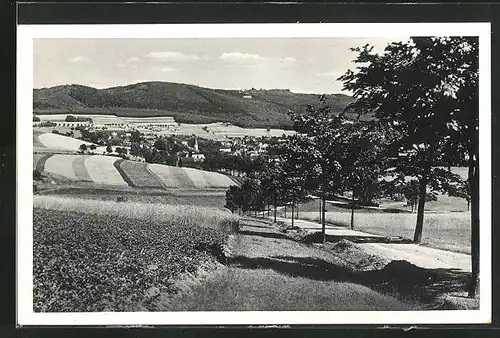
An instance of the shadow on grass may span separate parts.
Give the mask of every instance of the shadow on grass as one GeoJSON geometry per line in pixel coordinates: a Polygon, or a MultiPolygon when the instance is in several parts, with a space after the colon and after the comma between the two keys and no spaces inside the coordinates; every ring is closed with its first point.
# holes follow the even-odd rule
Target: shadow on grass
{"type": "Polygon", "coordinates": [[[347,282],[364,285],[378,291],[396,296],[405,299],[412,299],[424,304],[430,305],[435,303],[438,297],[445,293],[461,291],[466,290],[466,284],[470,274],[461,270],[449,269],[426,269],[418,267],[406,261],[393,261],[380,270],[368,271],[354,271],[343,266],[336,265],[318,258],[285,256],[273,256],[269,258],[261,257],[251,258],[243,256],[229,258],[227,263],[232,266],[247,269],[270,269],[280,273],[295,277],[301,277],[323,281],[347,282]]]}
{"type": "MultiPolygon", "coordinates": [[[[256,231],[244,230],[240,230],[238,233],[241,235],[258,236],[268,238],[291,240],[290,238],[282,234],[274,232],[256,231]]],[[[246,228],[250,227],[247,225],[245,225],[246,228]]],[[[261,228],[265,228],[267,227],[263,227],[261,228]]]]}

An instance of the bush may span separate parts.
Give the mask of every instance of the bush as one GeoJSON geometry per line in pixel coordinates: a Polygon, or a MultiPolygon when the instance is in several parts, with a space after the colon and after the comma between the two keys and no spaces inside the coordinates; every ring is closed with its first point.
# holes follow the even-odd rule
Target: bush
{"type": "Polygon", "coordinates": [[[118,202],[126,202],[127,200],[128,199],[124,196],[118,196],[116,200],[118,202]]]}

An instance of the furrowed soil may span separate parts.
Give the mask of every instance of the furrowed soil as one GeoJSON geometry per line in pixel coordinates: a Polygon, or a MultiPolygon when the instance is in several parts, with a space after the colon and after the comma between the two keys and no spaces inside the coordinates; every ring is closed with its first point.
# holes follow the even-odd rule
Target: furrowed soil
{"type": "Polygon", "coordinates": [[[410,299],[400,300],[389,294],[382,294],[363,282],[364,276],[352,270],[350,264],[332,252],[314,246],[293,241],[268,224],[251,219],[243,219],[239,231],[232,239],[225,266],[205,275],[198,283],[192,283],[188,289],[172,298],[158,299],[156,306],[158,311],[276,311],[299,310],[308,311],[323,310],[338,311],[355,310],[419,310],[422,306],[410,299]]]}

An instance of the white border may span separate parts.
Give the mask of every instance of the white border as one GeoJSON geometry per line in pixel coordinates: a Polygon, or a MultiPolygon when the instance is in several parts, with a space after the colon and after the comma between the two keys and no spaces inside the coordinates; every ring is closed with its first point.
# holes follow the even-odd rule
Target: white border
{"type": "Polygon", "coordinates": [[[344,24],[200,24],[166,25],[19,25],[17,31],[17,260],[17,325],[233,325],[336,324],[446,324],[491,323],[491,125],[491,50],[490,23],[348,23],[344,24]],[[367,311],[277,312],[161,312],[144,313],[140,312],[70,313],[33,313],[33,301],[32,262],[33,258],[32,205],[32,127],[32,99],[33,77],[33,39],[38,38],[242,38],[291,37],[384,37],[415,36],[480,36],[479,86],[480,90],[480,203],[481,228],[480,233],[480,268],[481,272],[480,299],[480,310],[468,311],[381,311],[371,312],[367,311]]]}

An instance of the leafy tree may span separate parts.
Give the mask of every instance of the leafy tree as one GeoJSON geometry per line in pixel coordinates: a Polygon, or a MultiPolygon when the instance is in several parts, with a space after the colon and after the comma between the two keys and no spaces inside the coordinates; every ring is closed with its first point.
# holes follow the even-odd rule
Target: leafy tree
{"type": "Polygon", "coordinates": [[[135,156],[140,156],[142,152],[142,150],[139,143],[135,142],[131,142],[130,149],[130,155],[135,156]]]}
{"type": "Polygon", "coordinates": [[[112,153],[113,151],[112,147],[110,147],[112,146],[108,144],[106,148],[106,152],[108,153],[112,153]]]}
{"type": "Polygon", "coordinates": [[[352,91],[355,101],[346,109],[362,114],[372,113],[377,119],[388,124],[400,134],[399,145],[408,154],[397,168],[401,174],[416,177],[419,183],[419,197],[414,241],[418,243],[422,237],[424,207],[428,186],[450,187],[444,183],[450,176],[443,175],[445,171],[435,170],[442,153],[450,152],[456,144],[467,150],[469,162],[469,181],[471,193],[471,222],[472,280],[469,295],[474,297],[479,268],[478,141],[478,39],[474,37],[414,37],[410,41],[389,44],[382,55],[372,53],[372,48],[367,46],[352,49],[359,54],[354,62],[358,64],[356,72],[350,70],[338,79],[344,83],[343,89],[352,91]]]}
{"type": "Polygon", "coordinates": [[[345,125],[341,132],[343,136],[339,141],[338,149],[339,161],[342,167],[342,175],[346,182],[346,188],[351,190],[351,217],[350,228],[354,229],[354,212],[356,205],[356,199],[364,204],[371,204],[373,199],[380,196],[379,180],[384,174],[389,165],[387,153],[390,139],[387,135],[386,130],[376,121],[370,122],[352,122],[345,125]]]}
{"type": "Polygon", "coordinates": [[[135,130],[131,132],[130,141],[132,143],[139,143],[139,144],[143,142],[144,141],[143,134],[136,130],[135,130]]]}
{"type": "Polygon", "coordinates": [[[371,47],[353,48],[359,55],[354,62],[359,64],[356,73],[350,70],[339,79],[344,82],[344,89],[352,91],[356,100],[347,107],[347,111],[354,111],[360,114],[370,113],[396,131],[400,138],[395,142],[409,155],[399,161],[398,171],[401,175],[416,177],[419,183],[419,195],[417,219],[414,241],[418,243],[422,237],[425,200],[428,186],[445,178],[439,176],[440,171],[433,171],[437,159],[442,151],[449,133],[446,125],[454,102],[442,80],[448,76],[436,64],[442,63],[443,56],[436,46],[436,38],[414,38],[406,44],[402,42],[389,44],[382,55],[374,54],[371,47]]]}
{"type": "Polygon", "coordinates": [[[66,122],[77,122],[77,118],[75,116],[71,115],[67,115],[65,119],[66,122]]]}
{"type": "Polygon", "coordinates": [[[462,198],[466,200],[467,202],[467,208],[470,212],[471,194],[470,188],[470,184],[467,179],[464,181],[463,181],[458,184],[454,185],[448,189],[448,193],[450,196],[462,198]]]}
{"type": "Polygon", "coordinates": [[[165,140],[156,140],[154,143],[154,148],[161,151],[165,151],[167,150],[167,146],[165,140]]]}
{"type": "Polygon", "coordinates": [[[91,144],[90,147],[89,147],[92,152],[95,150],[97,149],[95,148],[97,148],[95,144],[91,144]]]}
{"type": "Polygon", "coordinates": [[[325,220],[326,200],[328,197],[345,191],[346,183],[343,175],[341,161],[344,157],[345,153],[345,143],[343,143],[344,136],[342,132],[348,122],[343,116],[337,116],[332,113],[330,106],[326,105],[326,96],[319,96],[320,102],[319,109],[309,104],[304,114],[300,114],[292,112],[289,113],[294,123],[294,128],[297,132],[296,139],[296,143],[295,160],[299,163],[306,182],[306,190],[311,191],[316,191],[321,199],[321,218],[323,241],[326,241],[326,227],[325,220]]]}
{"type": "Polygon", "coordinates": [[[87,145],[85,144],[81,144],[79,147],[80,152],[83,153],[86,151],[87,151],[87,145]]]}
{"type": "Polygon", "coordinates": [[[294,135],[288,137],[284,143],[280,146],[278,151],[280,164],[276,179],[278,187],[277,189],[280,199],[285,205],[291,204],[292,227],[294,224],[294,212],[297,203],[305,200],[310,191],[314,189],[316,176],[313,167],[314,163],[310,161],[310,140],[306,137],[299,135],[294,135]]]}
{"type": "Polygon", "coordinates": [[[282,199],[281,199],[283,188],[281,184],[283,175],[284,177],[283,169],[281,165],[281,162],[277,160],[272,160],[274,161],[267,162],[263,170],[260,178],[265,194],[268,198],[268,203],[272,203],[274,210],[274,221],[276,224],[277,218],[277,206],[282,203],[282,199]]]}
{"type": "Polygon", "coordinates": [[[40,122],[41,121],[39,117],[35,115],[33,115],[33,122],[40,122]]]}

